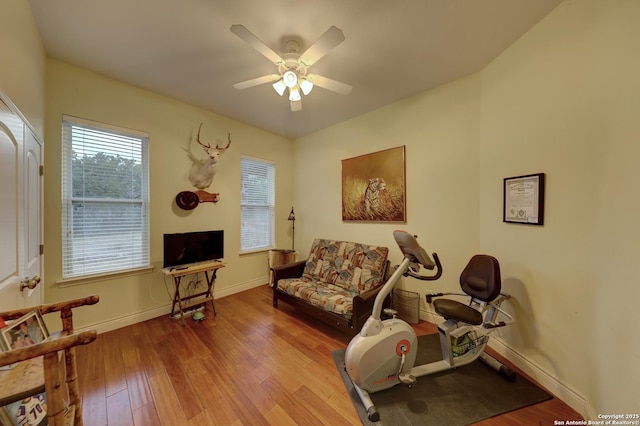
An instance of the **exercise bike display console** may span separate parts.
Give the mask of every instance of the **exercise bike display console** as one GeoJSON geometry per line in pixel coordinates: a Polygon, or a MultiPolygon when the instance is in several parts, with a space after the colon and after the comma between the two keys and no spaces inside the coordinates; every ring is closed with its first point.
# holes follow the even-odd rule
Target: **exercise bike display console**
{"type": "Polygon", "coordinates": [[[392,234],[404,256],[401,263],[376,296],[371,316],[363,326],[359,334],[352,339],[345,352],[345,368],[367,412],[370,421],[379,421],[379,415],[369,395],[401,383],[413,388],[418,377],[458,367],[480,359],[510,381],[514,381],[516,377],[514,372],[484,352],[490,333],[496,329],[513,323],[513,318],[499,306],[511,296],[501,291],[501,281],[498,260],[487,255],[474,255],[460,277],[460,284],[464,293],[442,293],[425,295],[428,303],[433,303],[435,311],[446,319],[438,327],[443,360],[419,366],[414,366],[418,348],[418,341],[414,329],[404,321],[395,317],[385,320],[381,319],[383,303],[401,277],[406,276],[425,281],[438,280],[442,274],[442,266],[436,252],[430,257],[417,241],[416,237],[404,231],[397,230],[392,234]],[[448,295],[465,296],[469,299],[467,304],[448,299],[433,299],[448,295]],[[432,274],[426,275],[420,273],[420,267],[436,271],[432,274]],[[506,320],[497,321],[498,315],[502,315],[506,320]]]}

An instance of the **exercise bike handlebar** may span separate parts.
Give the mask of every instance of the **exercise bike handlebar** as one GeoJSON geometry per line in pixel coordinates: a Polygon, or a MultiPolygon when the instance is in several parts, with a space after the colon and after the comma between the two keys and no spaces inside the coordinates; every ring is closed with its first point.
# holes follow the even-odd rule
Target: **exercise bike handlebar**
{"type": "Polygon", "coordinates": [[[423,249],[417,241],[416,237],[402,230],[397,230],[392,233],[400,249],[406,257],[410,257],[415,262],[420,264],[426,268],[432,270],[437,264],[429,257],[428,253],[423,249]]]}
{"type": "Polygon", "coordinates": [[[412,262],[403,274],[405,276],[410,276],[413,278],[425,281],[430,281],[439,279],[442,274],[442,266],[439,260],[437,253],[432,253],[433,261],[429,255],[420,245],[417,240],[417,237],[401,230],[397,230],[393,232],[394,238],[405,258],[407,258],[412,262]],[[419,265],[421,265],[427,269],[431,270],[436,269],[435,275],[423,275],[418,273],[419,265]]]}
{"type": "Polygon", "coordinates": [[[432,256],[435,263],[436,274],[427,276],[419,274],[415,271],[410,268],[405,272],[404,276],[410,276],[416,279],[426,281],[431,281],[436,280],[440,278],[442,274],[442,266],[439,259],[438,255],[434,252],[432,256]]]}

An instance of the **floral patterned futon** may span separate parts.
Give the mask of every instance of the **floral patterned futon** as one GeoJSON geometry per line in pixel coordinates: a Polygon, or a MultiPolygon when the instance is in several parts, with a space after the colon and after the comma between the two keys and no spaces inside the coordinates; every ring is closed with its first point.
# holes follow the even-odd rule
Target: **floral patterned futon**
{"type": "Polygon", "coordinates": [[[384,282],[384,269],[388,254],[388,248],[343,241],[316,239],[313,243],[304,270],[302,277],[282,279],[278,281],[277,288],[324,310],[339,314],[347,318],[351,317],[354,297],[378,286],[384,282]]]}

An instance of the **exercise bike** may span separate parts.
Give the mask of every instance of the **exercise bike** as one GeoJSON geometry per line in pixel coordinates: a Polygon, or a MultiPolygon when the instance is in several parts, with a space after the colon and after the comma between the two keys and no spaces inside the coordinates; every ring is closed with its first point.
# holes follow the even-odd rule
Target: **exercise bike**
{"type": "Polygon", "coordinates": [[[350,342],[345,353],[345,368],[367,412],[368,420],[375,422],[381,419],[369,395],[401,383],[413,388],[419,377],[459,367],[480,359],[510,381],[516,380],[516,373],[484,352],[491,332],[514,322],[513,318],[499,306],[511,296],[501,292],[501,281],[499,265],[496,259],[487,255],[474,255],[461,274],[460,283],[465,294],[453,293],[426,294],[427,303],[433,303],[434,310],[446,320],[438,326],[442,356],[442,360],[414,367],[418,347],[416,333],[410,325],[395,316],[395,311],[384,310],[394,317],[390,319],[381,320],[383,303],[401,276],[409,276],[420,280],[431,281],[439,279],[442,273],[442,266],[436,253],[432,254],[433,260],[419,244],[414,236],[404,231],[393,231],[394,238],[404,256],[403,260],[376,296],[371,316],[363,326],[360,332],[350,342]],[[454,300],[437,298],[448,295],[468,296],[470,301],[466,304],[454,300]],[[435,271],[432,275],[420,274],[420,266],[435,271]],[[506,320],[497,321],[499,313],[506,320]]]}

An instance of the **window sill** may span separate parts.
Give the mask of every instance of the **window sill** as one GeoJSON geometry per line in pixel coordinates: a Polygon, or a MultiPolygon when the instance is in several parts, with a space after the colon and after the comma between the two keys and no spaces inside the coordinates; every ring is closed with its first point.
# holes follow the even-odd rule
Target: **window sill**
{"type": "Polygon", "coordinates": [[[263,248],[248,250],[238,252],[240,256],[256,254],[267,252],[271,250],[276,249],[276,247],[265,247],[267,248],[263,248]]]}
{"type": "Polygon", "coordinates": [[[120,278],[148,273],[154,270],[153,266],[146,267],[110,273],[91,275],[57,280],[55,284],[59,287],[62,288],[75,286],[116,279],[120,278]]]}

